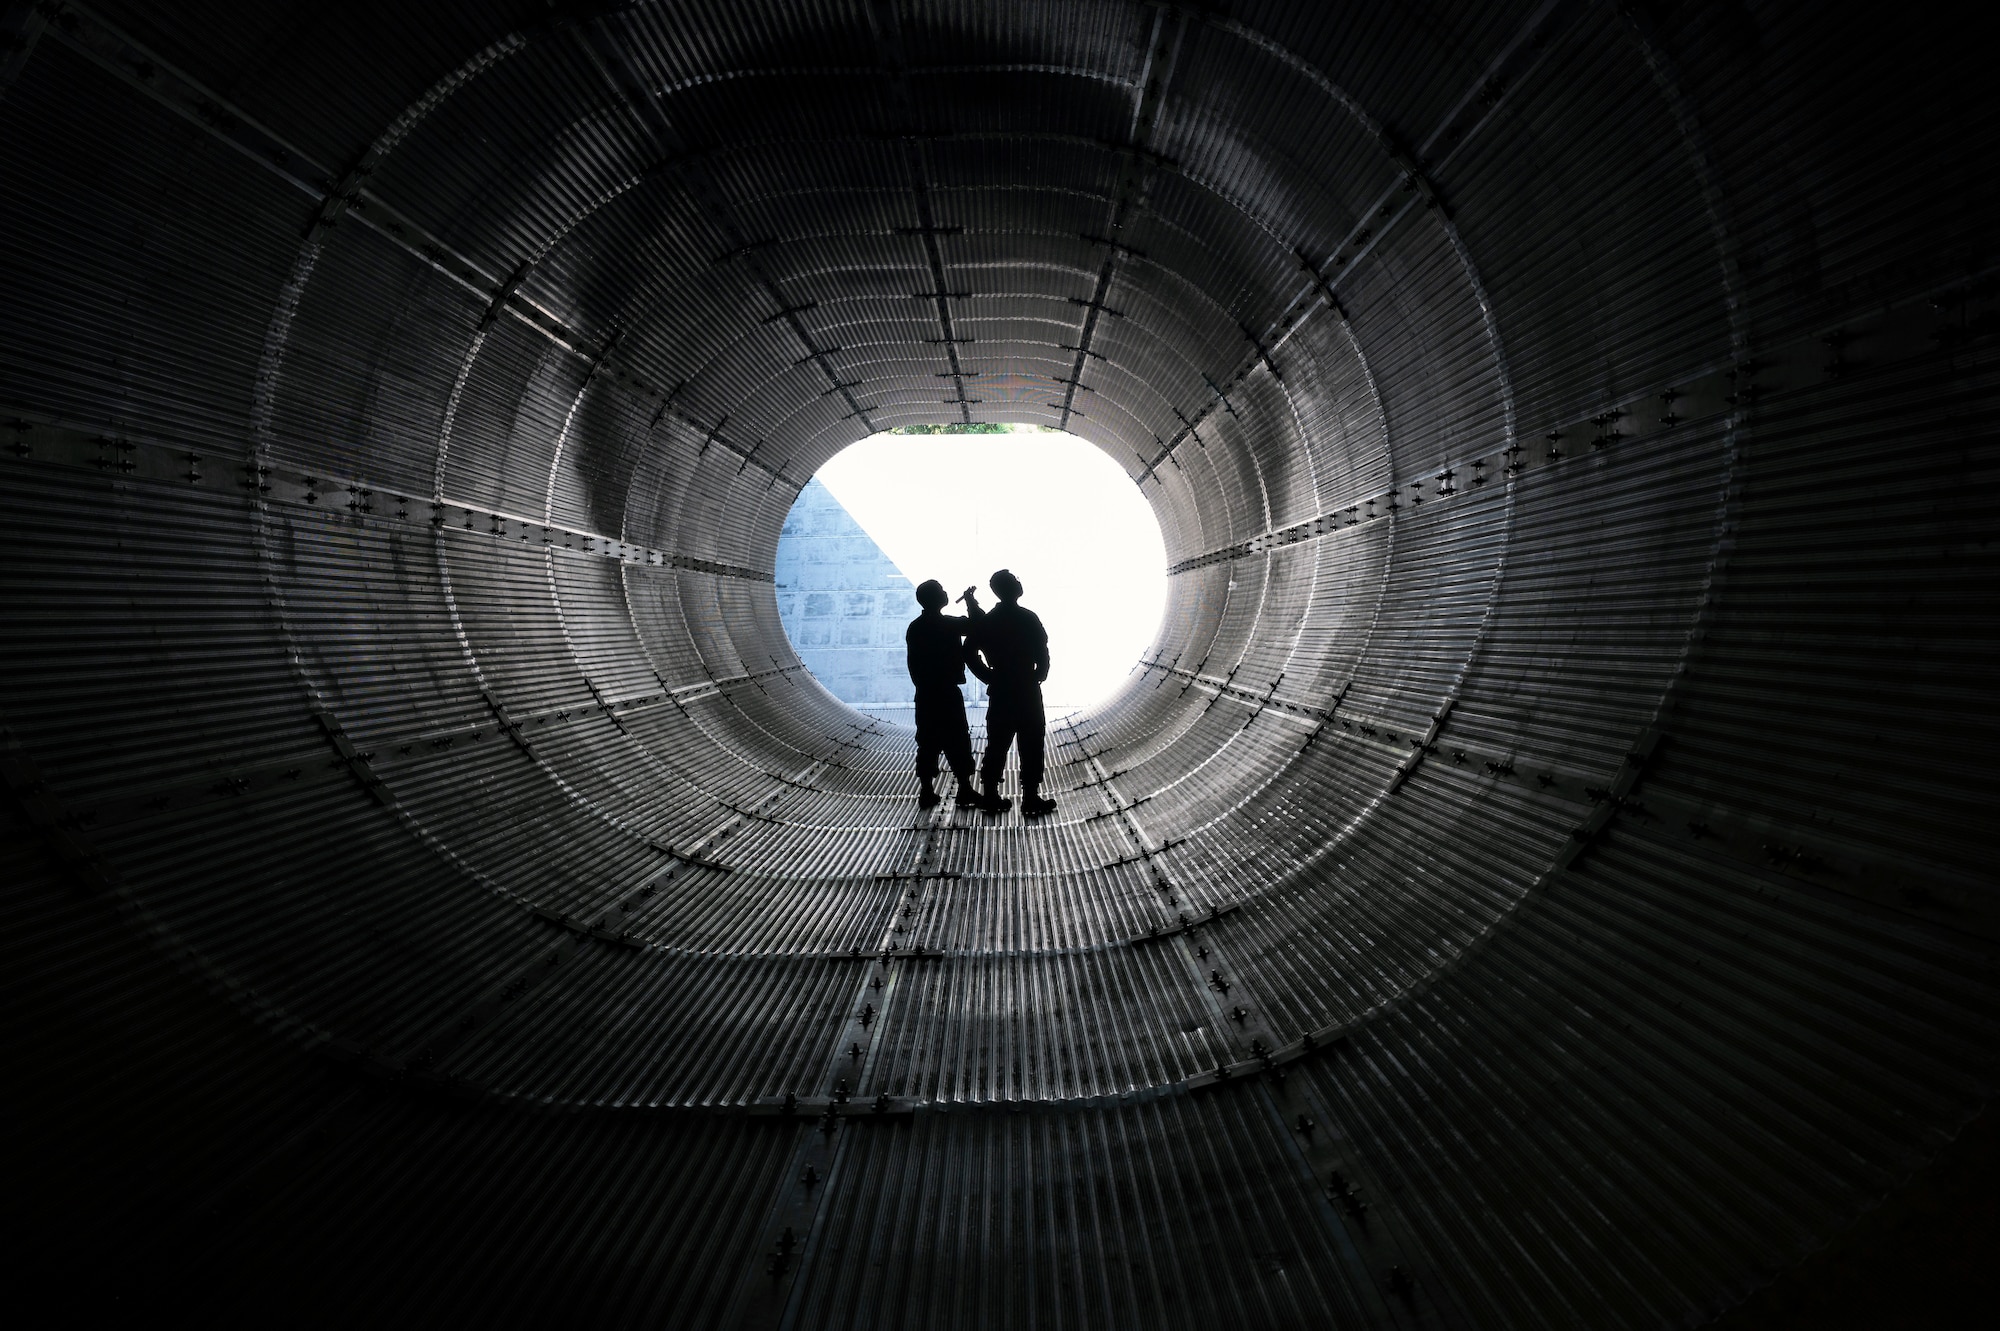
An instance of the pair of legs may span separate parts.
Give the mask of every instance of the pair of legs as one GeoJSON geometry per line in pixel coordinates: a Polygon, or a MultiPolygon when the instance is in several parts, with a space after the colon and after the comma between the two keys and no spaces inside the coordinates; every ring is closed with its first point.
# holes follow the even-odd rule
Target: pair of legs
{"type": "Polygon", "coordinates": [[[987,741],[981,768],[985,793],[982,805],[990,811],[1004,810],[1009,803],[999,798],[999,786],[1010,746],[1019,751],[1023,814],[1034,818],[1053,811],[1055,802],[1040,797],[1040,789],[1044,775],[1045,715],[1039,687],[1018,691],[996,689],[990,693],[987,717],[987,741]]]}
{"type": "Polygon", "coordinates": [[[917,770],[920,782],[919,805],[926,809],[934,807],[941,801],[934,789],[941,756],[948,765],[958,782],[957,796],[961,803],[974,803],[979,799],[970,782],[974,767],[969,730],[960,689],[954,686],[942,689],[919,689],[916,696],[917,770]]]}

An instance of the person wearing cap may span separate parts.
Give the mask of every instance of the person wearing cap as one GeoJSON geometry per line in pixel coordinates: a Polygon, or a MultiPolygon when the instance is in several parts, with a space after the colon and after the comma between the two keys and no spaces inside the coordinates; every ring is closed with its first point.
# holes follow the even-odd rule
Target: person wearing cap
{"type": "Polygon", "coordinates": [[[960,687],[965,679],[963,640],[985,613],[978,602],[975,588],[968,587],[961,598],[967,606],[969,617],[946,616],[942,612],[947,603],[947,592],[937,580],[927,580],[914,590],[922,611],[906,628],[906,661],[914,686],[920,809],[933,809],[942,801],[934,787],[941,755],[958,780],[957,802],[968,807],[982,803],[970,781],[974,768],[969,729],[960,687]]]}
{"type": "Polygon", "coordinates": [[[988,582],[1000,604],[973,623],[965,644],[966,665],[988,686],[987,741],[981,767],[984,790],[979,805],[988,813],[1004,812],[1012,803],[1000,796],[1000,785],[1009,747],[1018,748],[1023,815],[1035,819],[1055,810],[1055,802],[1039,794],[1044,772],[1045,716],[1041,688],[1049,673],[1048,638],[1038,615],[1018,604],[1025,589],[1017,576],[1003,568],[994,573],[988,582]]]}

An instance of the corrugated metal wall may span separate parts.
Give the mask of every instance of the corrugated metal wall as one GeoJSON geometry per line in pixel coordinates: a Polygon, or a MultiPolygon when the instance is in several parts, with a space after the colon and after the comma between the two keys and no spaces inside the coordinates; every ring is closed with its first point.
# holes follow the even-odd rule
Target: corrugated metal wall
{"type": "Polygon", "coordinates": [[[9,1130],[27,1204],[9,1248],[60,1276],[80,1318],[573,1325],[1655,1327],[1710,1318],[1835,1236],[1953,1138],[1993,1093],[2000,999],[1992,860],[1995,626],[1995,105],[1971,44],[1804,6],[969,3],[251,6],[212,2],[0,8],[0,558],[9,1130]],[[1106,447],[1156,505],[1174,571],[1161,635],[1113,701],[1050,735],[1055,818],[916,812],[910,736],[840,706],[801,668],[779,625],[770,567],[784,513],[819,463],[873,429],[966,419],[1060,424],[1106,447]]]}

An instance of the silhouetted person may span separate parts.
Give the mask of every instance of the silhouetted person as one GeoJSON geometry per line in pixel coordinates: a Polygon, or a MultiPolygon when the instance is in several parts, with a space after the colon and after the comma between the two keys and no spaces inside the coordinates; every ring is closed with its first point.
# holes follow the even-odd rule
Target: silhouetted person
{"type": "Polygon", "coordinates": [[[973,624],[965,645],[966,663],[988,687],[987,742],[982,761],[983,794],[980,807],[991,814],[1005,811],[1012,803],[1000,797],[1000,783],[1010,745],[1018,746],[1023,816],[1039,817],[1053,811],[1056,803],[1039,795],[1044,772],[1045,717],[1040,686],[1050,671],[1047,635],[1038,616],[1018,604],[1024,589],[1018,578],[1004,568],[994,573],[988,583],[1001,604],[973,624]]]}
{"type": "Polygon", "coordinates": [[[974,769],[970,736],[960,686],[965,680],[963,638],[984,617],[974,588],[967,588],[963,597],[969,612],[969,619],[941,614],[948,600],[944,587],[934,579],[917,586],[915,595],[923,611],[906,629],[907,666],[914,685],[920,808],[932,809],[941,802],[934,786],[941,754],[958,780],[957,802],[969,806],[981,802],[970,780],[974,769]]]}

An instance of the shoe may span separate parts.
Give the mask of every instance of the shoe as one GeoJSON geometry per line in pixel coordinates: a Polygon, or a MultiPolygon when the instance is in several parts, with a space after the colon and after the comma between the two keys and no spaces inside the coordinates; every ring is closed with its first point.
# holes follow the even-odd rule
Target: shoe
{"type": "Polygon", "coordinates": [[[988,785],[979,802],[979,806],[984,813],[996,815],[1004,813],[1013,807],[1012,800],[999,796],[997,785],[988,785]]]}
{"type": "Polygon", "coordinates": [[[1024,817],[1039,818],[1055,811],[1057,806],[1055,800],[1042,797],[1037,794],[1024,794],[1021,807],[1024,817]]]}
{"type": "Polygon", "coordinates": [[[937,807],[941,802],[941,798],[934,789],[926,787],[919,791],[918,802],[920,810],[929,810],[937,807]]]}
{"type": "Polygon", "coordinates": [[[961,780],[955,796],[956,803],[962,807],[976,807],[982,803],[983,798],[977,790],[967,781],[961,780]]]}

